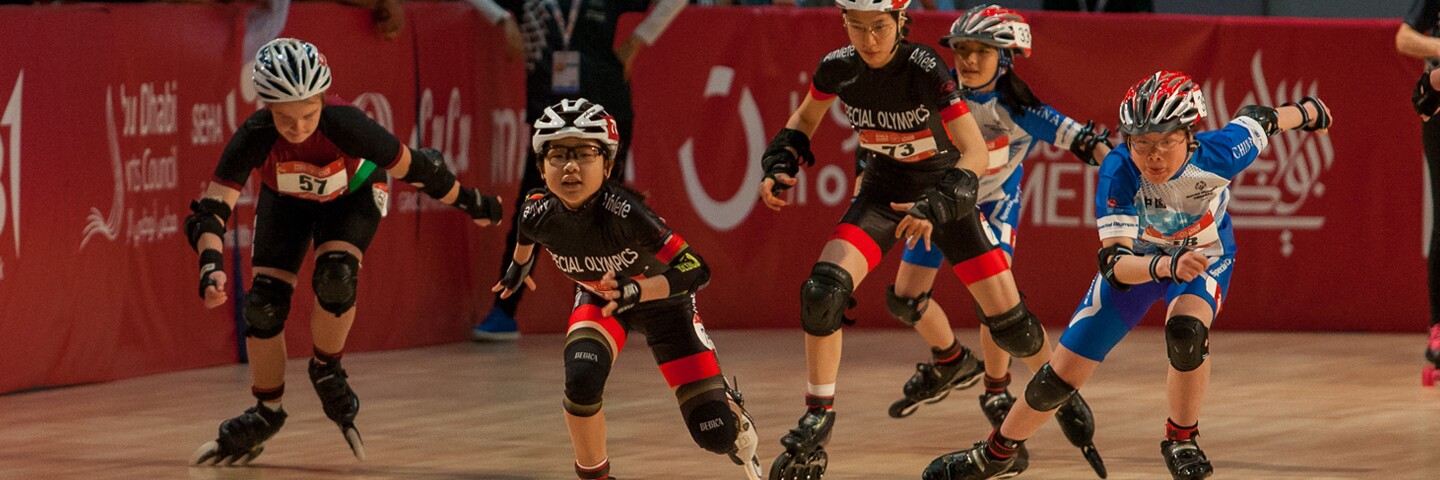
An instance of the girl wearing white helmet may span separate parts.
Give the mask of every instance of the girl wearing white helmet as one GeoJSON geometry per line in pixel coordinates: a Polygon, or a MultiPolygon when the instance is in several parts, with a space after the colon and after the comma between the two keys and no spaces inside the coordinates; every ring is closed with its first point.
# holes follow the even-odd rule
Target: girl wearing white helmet
{"type": "Polygon", "coordinates": [[[1314,96],[1276,108],[1255,105],[1243,106],[1223,129],[1196,134],[1194,125],[1208,113],[1199,87],[1187,74],[1161,70],[1131,87],[1120,107],[1120,125],[1126,141],[1103,159],[1095,200],[1101,248],[1098,255],[1099,271],[1061,338],[1052,361],[1041,368],[1027,385],[1024,402],[1017,402],[999,428],[972,448],[937,457],[923,473],[926,480],[1009,478],[1025,470],[1029,464],[1022,444],[1092,376],[1109,351],[1137,324],[1154,303],[1164,300],[1166,314],[1165,334],[1170,367],[1167,379],[1169,414],[1160,451],[1174,480],[1194,480],[1209,477],[1214,469],[1196,442],[1199,413],[1209,378],[1208,345],[1210,327],[1226,295],[1235,257],[1233,230],[1226,208],[1231,197],[1227,185],[1266,149],[1270,137],[1282,130],[1326,131],[1333,121],[1327,106],[1314,96]]]}
{"type": "MultiPolygon", "coordinates": [[[[851,44],[828,54],[820,61],[808,95],[767,149],[761,162],[766,173],[760,187],[760,199],[774,211],[788,204],[778,194],[794,185],[801,163],[814,163],[809,148],[810,137],[836,97],[843,100],[861,143],[856,158],[866,166],[858,192],[801,288],[801,324],[805,330],[807,369],[806,412],[781,443],[786,449],[772,465],[771,479],[819,478],[829,462],[824,450],[836,417],[833,407],[845,311],[852,303],[851,293],[900,237],[908,244],[938,249],[955,267],[956,274],[976,298],[1001,347],[1038,366],[1049,358],[1043,327],[1022,302],[1003,252],[982,224],[974,204],[980,179],[988,163],[984,140],[943,59],[930,47],[905,41],[908,0],[837,0],[851,44]]],[[[915,327],[930,346],[932,359],[906,387],[908,397],[930,398],[954,388],[977,384],[983,371],[978,358],[959,342],[941,316],[921,317],[927,301],[909,301],[892,293],[886,304],[899,320],[915,327]]]]}
{"type": "Polygon", "coordinates": [[[358,459],[364,457],[363,443],[353,423],[360,406],[340,363],[346,337],[353,321],[361,260],[385,212],[388,200],[386,171],[412,184],[431,197],[464,211],[481,227],[501,219],[499,199],[460,185],[438,151],[429,149],[412,150],[356,108],[326,93],[331,84],[331,69],[313,44],[285,37],[267,43],[257,53],[253,71],[254,88],[267,105],[248,118],[226,146],[211,181],[185,221],[186,235],[200,257],[200,296],[208,309],[220,306],[228,299],[222,240],[229,215],[252,171],[258,169],[261,175],[256,214],[252,259],[255,275],[244,301],[246,344],[256,405],[238,416],[221,422],[218,437],[195,451],[192,464],[247,464],[263,451],[265,441],[279,431],[287,415],[282,406],[286,350],[282,335],[299,269],[313,244],[316,254],[312,283],[317,307],[311,314],[314,355],[308,372],[327,416],[338,424],[358,459]]]}
{"type": "Polygon", "coordinates": [[[705,333],[695,306],[695,293],[710,281],[710,271],[702,257],[644,202],[642,196],[610,180],[620,141],[616,120],[599,105],[581,99],[565,100],[546,109],[534,125],[533,147],[546,187],[530,192],[522,205],[517,227],[517,245],[504,275],[492,289],[506,299],[523,288],[536,288],[530,277],[536,258],[535,245],[544,246],[562,273],[576,283],[574,308],[570,316],[564,353],[565,377],[564,413],[576,455],[575,470],[579,479],[612,479],[607,453],[602,395],[614,361],[623,348],[631,331],[643,332],[661,372],[674,393],[693,440],[705,450],[725,455],[743,468],[749,480],[759,480],[763,474],[756,454],[757,440],[754,426],[738,391],[724,379],[711,341],[705,333]]]}
{"type": "MultiPolygon", "coordinates": [[[[1024,170],[1023,161],[1037,142],[1044,141],[1072,151],[1077,157],[1093,166],[1110,151],[1107,129],[1096,130],[1094,122],[1081,124],[1041,102],[1014,70],[1014,58],[1032,55],[1030,26],[1019,12],[995,5],[977,5],[956,19],[939,44],[951,50],[963,95],[984,136],[989,153],[987,169],[979,184],[978,205],[990,234],[998,240],[1007,260],[1012,263],[1022,200],[1021,185],[1024,170]]],[[[943,309],[925,307],[931,298],[934,276],[944,259],[940,252],[914,246],[906,248],[893,291],[903,302],[921,304],[922,318],[935,317],[937,323],[949,325],[943,309]]],[[[984,390],[979,399],[982,410],[992,425],[998,427],[1016,400],[1008,391],[1010,354],[996,346],[988,328],[981,327],[981,343],[985,367],[984,390]]],[[[1081,449],[1098,475],[1105,476],[1104,465],[1093,443],[1095,421],[1088,405],[1078,393],[1058,410],[1059,423],[1068,440],[1081,449]]],[[[932,399],[907,396],[891,407],[891,416],[907,416],[917,405],[932,399]]],[[[1033,362],[1032,369],[1044,362],[1033,362]]]]}

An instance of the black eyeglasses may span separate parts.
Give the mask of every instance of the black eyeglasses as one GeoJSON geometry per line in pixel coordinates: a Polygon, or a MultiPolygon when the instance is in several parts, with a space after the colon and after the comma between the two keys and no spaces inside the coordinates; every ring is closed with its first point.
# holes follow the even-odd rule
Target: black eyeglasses
{"type": "Polygon", "coordinates": [[[603,158],[603,152],[601,148],[587,145],[573,147],[553,146],[548,148],[545,152],[543,157],[546,163],[555,167],[563,167],[572,161],[581,166],[587,165],[603,158]]]}

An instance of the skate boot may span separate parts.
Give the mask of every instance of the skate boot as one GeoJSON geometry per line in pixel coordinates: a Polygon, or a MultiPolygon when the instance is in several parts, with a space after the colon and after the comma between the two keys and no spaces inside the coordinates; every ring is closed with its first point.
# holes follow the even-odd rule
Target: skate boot
{"type": "Polygon", "coordinates": [[[1056,410],[1056,419],[1061,429],[1068,441],[1081,450],[1082,454],[1100,479],[1107,478],[1107,470],[1100,455],[1093,442],[1095,430],[1095,419],[1089,406],[1077,391],[1063,404],[1056,410]]]}
{"type": "Polygon", "coordinates": [[[1018,448],[1013,456],[1007,459],[997,459],[989,451],[989,440],[975,443],[971,449],[958,451],[943,455],[932,461],[923,472],[922,480],[977,480],[1010,478],[1018,475],[1028,468],[1028,453],[1023,445],[1018,448]]]}
{"type": "Polygon", "coordinates": [[[744,408],[744,402],[743,395],[738,390],[738,381],[726,381],[726,393],[730,401],[730,406],[737,419],[737,435],[734,448],[728,455],[732,462],[743,467],[748,480],[761,480],[764,476],[757,453],[758,443],[758,437],[753,418],[744,408]]]}
{"type": "Polygon", "coordinates": [[[1213,467],[1192,436],[1189,440],[1165,440],[1161,442],[1161,452],[1164,457],[1166,464],[1174,480],[1199,480],[1207,478],[1213,473],[1213,467]]]}
{"type": "Polygon", "coordinates": [[[347,374],[337,360],[323,364],[312,358],[309,364],[309,375],[327,417],[337,424],[356,458],[363,461],[366,457],[362,438],[354,423],[360,407],[359,399],[347,383],[347,374]]]}
{"type": "Polygon", "coordinates": [[[773,461],[769,474],[768,480],[821,480],[828,464],[828,457],[823,447],[828,443],[836,416],[835,412],[826,409],[821,406],[813,406],[798,420],[798,427],[791,429],[780,441],[785,450],[773,461]]]}
{"type": "Polygon", "coordinates": [[[256,406],[249,408],[241,415],[224,421],[220,424],[217,438],[204,444],[192,455],[191,465],[222,465],[229,466],[233,464],[247,465],[263,452],[265,442],[278,432],[283,425],[288,415],[284,410],[272,411],[257,402],[256,406]]]}
{"type": "Polygon", "coordinates": [[[1430,328],[1428,343],[1425,355],[1427,360],[1432,364],[1424,368],[1422,375],[1422,384],[1427,387],[1433,386],[1440,381],[1440,322],[1430,328]]]}
{"type": "Polygon", "coordinates": [[[1011,380],[1009,373],[999,380],[991,380],[989,376],[984,377],[985,392],[978,396],[982,412],[994,429],[998,429],[1005,419],[1016,400],[1007,388],[1011,380]]]}
{"type": "MultiPolygon", "coordinates": [[[[960,345],[960,351],[955,355],[953,360],[944,361],[936,359],[928,363],[917,364],[916,371],[903,387],[904,398],[896,401],[889,407],[888,414],[893,418],[904,418],[914,413],[921,403],[932,404],[944,400],[952,390],[966,389],[976,384],[984,373],[983,361],[978,360],[968,348],[960,345]]],[[[934,356],[939,357],[941,353],[939,349],[931,348],[934,356]]]]}

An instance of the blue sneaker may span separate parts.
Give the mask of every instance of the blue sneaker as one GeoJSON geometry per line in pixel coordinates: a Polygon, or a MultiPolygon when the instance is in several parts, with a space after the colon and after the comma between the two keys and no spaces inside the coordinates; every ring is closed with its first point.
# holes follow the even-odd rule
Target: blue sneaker
{"type": "Polygon", "coordinates": [[[510,315],[505,313],[502,309],[495,307],[490,311],[485,319],[472,330],[472,339],[481,342],[508,342],[516,340],[520,336],[515,319],[510,315]]]}

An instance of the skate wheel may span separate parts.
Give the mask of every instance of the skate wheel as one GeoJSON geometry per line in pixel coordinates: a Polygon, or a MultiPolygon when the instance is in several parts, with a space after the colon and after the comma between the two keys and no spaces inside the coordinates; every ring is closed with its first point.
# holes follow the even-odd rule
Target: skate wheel
{"type": "Polygon", "coordinates": [[[1426,387],[1433,387],[1438,382],[1440,382],[1440,370],[1433,366],[1426,366],[1422,373],[1422,385],[1426,387]]]}
{"type": "Polygon", "coordinates": [[[902,399],[895,402],[889,407],[888,412],[889,416],[896,419],[908,417],[918,409],[918,404],[906,399],[902,399]]]}
{"type": "Polygon", "coordinates": [[[768,480],[786,480],[785,471],[789,465],[793,458],[793,456],[788,452],[783,452],[775,458],[769,471],[768,480]]]}
{"type": "Polygon", "coordinates": [[[354,455],[358,460],[363,461],[366,459],[366,453],[363,442],[358,429],[352,425],[343,429],[342,432],[354,455]]]}
{"type": "Polygon", "coordinates": [[[213,464],[218,462],[217,456],[219,447],[217,443],[212,440],[204,444],[192,454],[190,464],[197,466],[201,465],[207,462],[213,464]]]}
{"type": "Polygon", "coordinates": [[[264,451],[264,446],[260,446],[241,456],[235,463],[241,466],[247,466],[264,451]]]}

